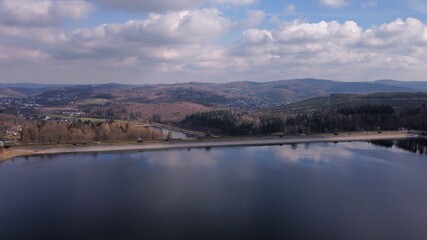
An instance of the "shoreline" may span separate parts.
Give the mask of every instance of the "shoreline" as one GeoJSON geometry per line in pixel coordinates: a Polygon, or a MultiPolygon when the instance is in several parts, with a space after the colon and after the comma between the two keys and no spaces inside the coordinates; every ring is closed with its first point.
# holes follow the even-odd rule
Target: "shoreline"
{"type": "Polygon", "coordinates": [[[270,145],[293,144],[310,143],[321,142],[338,142],[361,141],[388,140],[398,140],[414,138],[419,138],[418,134],[402,132],[364,133],[356,132],[358,133],[340,133],[339,135],[327,134],[317,134],[301,136],[267,137],[246,137],[224,138],[167,142],[149,143],[135,143],[109,144],[86,146],[51,146],[29,147],[12,147],[1,151],[0,158],[0,163],[9,160],[19,157],[24,157],[42,155],[77,153],[106,152],[129,151],[155,151],[171,149],[200,148],[223,147],[252,146],[263,146],[270,145]]]}

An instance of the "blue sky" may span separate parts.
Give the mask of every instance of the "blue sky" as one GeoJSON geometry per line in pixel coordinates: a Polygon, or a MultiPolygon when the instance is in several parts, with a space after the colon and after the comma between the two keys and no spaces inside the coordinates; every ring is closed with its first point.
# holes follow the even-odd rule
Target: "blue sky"
{"type": "MultiPolygon", "coordinates": [[[[228,18],[237,20],[245,17],[245,14],[248,9],[256,9],[264,11],[268,17],[274,16],[282,20],[289,21],[298,18],[311,22],[328,21],[339,21],[354,20],[364,27],[368,27],[372,25],[377,25],[392,21],[398,18],[402,18],[415,17],[426,22],[427,9],[422,9],[417,10],[417,5],[410,2],[414,1],[389,0],[346,1],[348,2],[340,7],[330,7],[323,5],[318,1],[309,0],[275,1],[266,1],[264,0],[248,6],[226,7],[221,9],[228,18]],[[288,10],[295,9],[292,11],[288,10]]],[[[121,9],[117,9],[114,11],[107,9],[98,3],[96,9],[90,17],[82,22],[73,22],[74,27],[81,24],[94,27],[100,24],[107,23],[111,23],[124,22],[130,19],[146,18],[147,12],[141,11],[125,11],[121,9]]],[[[203,7],[218,7],[218,5],[212,4],[204,4],[203,7]]],[[[423,6],[427,8],[427,1],[423,6]]],[[[419,4],[423,4],[421,0],[419,4]]]]}
{"type": "Polygon", "coordinates": [[[81,83],[119,82],[128,83],[168,83],[193,81],[220,82],[245,80],[260,81],[311,77],[344,81],[370,81],[379,79],[424,80],[427,67],[427,1],[421,0],[301,0],[277,1],[255,0],[23,0],[0,0],[0,82],[81,83]]]}

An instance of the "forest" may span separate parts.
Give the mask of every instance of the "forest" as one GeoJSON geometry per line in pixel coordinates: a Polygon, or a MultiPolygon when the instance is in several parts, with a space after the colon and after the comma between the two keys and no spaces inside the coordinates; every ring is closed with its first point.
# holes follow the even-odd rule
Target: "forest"
{"type": "Polygon", "coordinates": [[[373,131],[406,129],[427,130],[427,108],[425,105],[419,106],[395,108],[388,105],[362,105],[362,106],[337,109],[332,109],[296,114],[288,114],[285,112],[277,113],[241,113],[228,110],[217,110],[193,114],[186,117],[181,123],[188,127],[198,129],[203,129],[229,135],[265,135],[278,134],[285,135],[355,131],[373,131]]]}
{"type": "MultiPolygon", "coordinates": [[[[209,135],[230,136],[250,136],[289,135],[323,133],[334,133],[356,131],[378,131],[408,129],[427,131],[427,108],[425,104],[401,107],[393,107],[389,105],[375,104],[357,106],[335,109],[324,109],[298,113],[261,111],[257,112],[247,112],[239,110],[221,109],[197,112],[188,115],[180,122],[172,123],[181,127],[201,131],[209,135]]],[[[0,141],[18,141],[24,144],[83,144],[92,142],[131,141],[150,139],[162,139],[161,134],[139,125],[134,121],[117,121],[111,120],[100,122],[83,121],[79,120],[70,122],[58,120],[28,120],[10,115],[0,114],[0,141]]]]}
{"type": "MultiPolygon", "coordinates": [[[[15,130],[18,136],[15,138],[24,144],[83,144],[92,142],[125,141],[134,141],[152,139],[162,139],[163,135],[159,133],[132,123],[111,121],[102,122],[80,121],[71,122],[53,121],[45,121],[23,120],[18,123],[16,119],[13,122],[10,118],[8,124],[3,122],[0,127],[0,140],[4,140],[2,136],[5,136],[8,131],[10,132],[14,125],[13,124],[21,126],[19,130],[15,130]]],[[[1,119],[6,119],[3,115],[1,119]]]]}
{"type": "Polygon", "coordinates": [[[161,138],[160,134],[154,132],[146,128],[130,124],[111,121],[95,123],[97,122],[84,121],[86,122],[78,121],[73,123],[51,122],[40,121],[38,122],[28,122],[21,132],[21,141],[26,144],[30,143],[41,144],[81,143],[85,143],[97,141],[136,141],[139,139],[157,139],[161,138]]]}

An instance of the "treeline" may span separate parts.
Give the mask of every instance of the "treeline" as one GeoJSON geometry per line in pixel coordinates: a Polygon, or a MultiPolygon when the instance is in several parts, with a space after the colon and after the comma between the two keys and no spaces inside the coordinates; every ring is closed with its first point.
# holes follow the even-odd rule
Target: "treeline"
{"type": "Polygon", "coordinates": [[[238,130],[239,126],[238,125],[239,119],[231,111],[225,110],[214,110],[216,111],[202,112],[197,113],[187,116],[181,123],[189,125],[195,127],[209,127],[214,129],[218,129],[224,133],[231,134],[238,130]]]}
{"type": "Polygon", "coordinates": [[[338,111],[340,113],[345,115],[358,114],[392,114],[395,112],[394,108],[389,105],[361,105],[363,106],[348,108],[343,108],[338,111]]]}
{"type": "Polygon", "coordinates": [[[25,120],[21,119],[18,117],[12,115],[6,114],[1,114],[0,112],[0,141],[4,141],[11,140],[15,139],[16,137],[14,134],[19,128],[25,120]]]}
{"type": "Polygon", "coordinates": [[[238,113],[227,110],[218,110],[193,114],[186,117],[181,123],[193,128],[202,128],[216,130],[223,134],[232,135],[259,135],[282,134],[288,135],[297,134],[324,133],[350,131],[365,131],[396,130],[400,128],[413,129],[427,131],[427,107],[423,106],[419,106],[400,108],[396,109],[388,105],[364,105],[359,107],[349,108],[345,108],[337,110],[332,109],[300,114],[273,113],[246,114],[238,113]]]}
{"type": "Polygon", "coordinates": [[[370,143],[376,146],[379,146],[387,148],[397,147],[397,148],[405,150],[411,152],[421,154],[427,154],[427,140],[425,139],[407,139],[405,140],[391,140],[371,141],[370,143]]]}
{"type": "Polygon", "coordinates": [[[21,141],[25,144],[56,144],[71,143],[75,144],[80,143],[87,143],[97,141],[136,141],[139,139],[158,139],[162,137],[161,134],[152,131],[148,129],[127,123],[113,122],[114,121],[96,123],[88,121],[84,122],[80,121],[73,123],[68,123],[52,121],[30,121],[26,123],[21,132],[21,141]]]}

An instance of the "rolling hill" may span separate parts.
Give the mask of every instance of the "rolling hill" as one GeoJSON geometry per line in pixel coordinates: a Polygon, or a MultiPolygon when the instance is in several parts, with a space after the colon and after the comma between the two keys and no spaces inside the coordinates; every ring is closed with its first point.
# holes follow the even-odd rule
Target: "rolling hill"
{"type": "Polygon", "coordinates": [[[419,91],[427,91],[427,86],[426,82],[422,81],[423,82],[417,81],[405,81],[387,80],[379,80],[374,82],[377,83],[385,85],[399,87],[403,87],[413,89],[415,89],[419,91]]]}
{"type": "Polygon", "coordinates": [[[24,94],[9,88],[0,88],[0,98],[22,98],[27,96],[24,94]]]}
{"type": "MultiPolygon", "coordinates": [[[[195,102],[204,104],[226,106],[231,106],[257,108],[279,106],[308,99],[315,97],[327,96],[334,93],[346,93],[365,94],[377,92],[414,92],[419,91],[419,88],[412,88],[403,86],[395,86],[374,82],[340,82],[328,80],[308,79],[298,79],[296,80],[285,80],[261,83],[255,82],[232,82],[223,84],[205,83],[191,83],[160,85],[153,85],[114,90],[110,91],[116,100],[145,103],[195,102]]],[[[427,83],[419,83],[425,85],[427,90],[427,83]]]]}
{"type": "Polygon", "coordinates": [[[267,109],[264,111],[272,112],[302,113],[321,110],[332,109],[338,110],[340,109],[352,107],[358,107],[364,105],[389,105],[395,108],[406,107],[418,107],[427,105],[427,93],[417,92],[419,93],[382,93],[360,94],[331,94],[330,96],[313,98],[284,106],[267,109]]]}
{"type": "Polygon", "coordinates": [[[148,104],[187,102],[197,103],[210,106],[233,107],[243,107],[251,109],[258,108],[281,106],[317,97],[322,97],[337,93],[360,94],[366,94],[378,92],[410,92],[427,91],[427,82],[405,82],[390,80],[381,80],[373,82],[341,82],[329,80],[311,79],[296,79],[265,82],[250,82],[246,81],[225,83],[221,84],[192,82],[175,84],[131,85],[113,83],[94,85],[53,86],[49,85],[31,85],[5,84],[16,94],[8,94],[19,97],[23,95],[35,97],[40,105],[62,105],[89,99],[105,99],[109,101],[148,104]]]}

